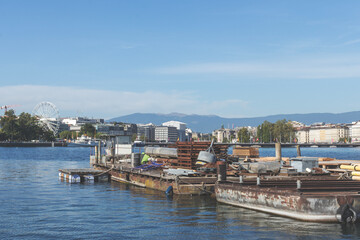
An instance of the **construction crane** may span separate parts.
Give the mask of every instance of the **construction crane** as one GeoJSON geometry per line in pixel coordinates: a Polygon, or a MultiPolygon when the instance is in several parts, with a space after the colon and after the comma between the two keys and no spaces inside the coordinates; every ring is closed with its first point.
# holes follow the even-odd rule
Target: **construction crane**
{"type": "Polygon", "coordinates": [[[20,105],[3,105],[5,106],[1,106],[0,109],[5,109],[4,116],[6,113],[8,108],[11,108],[19,106],[20,105]]]}

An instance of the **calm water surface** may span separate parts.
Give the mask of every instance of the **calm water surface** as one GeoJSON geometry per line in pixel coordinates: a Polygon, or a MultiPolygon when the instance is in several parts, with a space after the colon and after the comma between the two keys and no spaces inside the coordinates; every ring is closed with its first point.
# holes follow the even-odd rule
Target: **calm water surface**
{"type": "MultiPolygon", "coordinates": [[[[360,227],[351,225],[306,223],[216,203],[214,199],[207,197],[179,197],[167,198],[163,193],[116,183],[88,184],[67,184],[58,180],[58,168],[83,168],[89,166],[89,148],[0,148],[0,239],[355,239],[360,238],[360,227]]],[[[335,157],[339,159],[360,159],[360,149],[325,149],[303,148],[302,153],[307,156],[314,156],[335,157]]],[[[274,156],[274,149],[261,149],[259,153],[263,156],[274,156]]],[[[296,156],[296,149],[283,149],[283,156],[296,156]]]]}

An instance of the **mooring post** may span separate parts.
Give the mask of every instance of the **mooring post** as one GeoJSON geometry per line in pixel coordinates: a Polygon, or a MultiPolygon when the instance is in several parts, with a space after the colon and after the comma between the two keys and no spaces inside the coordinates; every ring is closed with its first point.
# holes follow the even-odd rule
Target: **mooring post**
{"type": "Polygon", "coordinates": [[[226,181],[226,162],[221,161],[217,166],[217,169],[218,181],[226,181]]]}
{"type": "Polygon", "coordinates": [[[301,157],[301,154],[300,145],[298,145],[296,146],[297,152],[297,157],[301,157]]]}
{"type": "Polygon", "coordinates": [[[281,163],[282,158],[281,147],[281,143],[277,142],[279,143],[275,143],[276,157],[275,161],[276,160],[279,161],[281,163]]]}
{"type": "Polygon", "coordinates": [[[98,161],[98,148],[99,147],[95,146],[94,154],[95,158],[95,164],[96,164],[100,163],[98,161]]]}
{"type": "Polygon", "coordinates": [[[239,182],[242,183],[243,183],[243,176],[241,174],[239,177],[239,182]]]}
{"type": "Polygon", "coordinates": [[[98,157],[100,163],[101,161],[101,141],[99,141],[98,148],[98,157]]]}

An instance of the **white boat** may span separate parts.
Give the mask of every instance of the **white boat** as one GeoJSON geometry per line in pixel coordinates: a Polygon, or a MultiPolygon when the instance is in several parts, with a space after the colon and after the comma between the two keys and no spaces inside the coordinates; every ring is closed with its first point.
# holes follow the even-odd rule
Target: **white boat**
{"type": "MultiPolygon", "coordinates": [[[[68,143],[68,147],[94,147],[99,145],[99,141],[101,140],[97,140],[93,139],[90,137],[82,135],[79,139],[79,137],[75,140],[68,143]]],[[[103,143],[102,144],[103,146],[103,143]]]]}

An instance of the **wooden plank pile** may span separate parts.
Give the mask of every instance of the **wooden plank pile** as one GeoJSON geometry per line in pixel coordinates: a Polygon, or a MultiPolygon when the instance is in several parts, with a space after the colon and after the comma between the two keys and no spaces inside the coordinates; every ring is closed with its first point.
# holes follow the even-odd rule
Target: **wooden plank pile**
{"type": "Polygon", "coordinates": [[[189,169],[193,169],[195,168],[195,164],[197,160],[198,155],[200,151],[206,151],[209,147],[211,143],[209,142],[177,142],[178,159],[178,163],[177,166],[182,168],[189,169]]]}
{"type": "MultiPolygon", "coordinates": [[[[196,168],[195,164],[197,161],[198,156],[200,151],[206,151],[210,146],[211,142],[177,142],[178,160],[177,167],[179,167],[187,169],[194,169],[196,168]]],[[[228,155],[227,153],[228,149],[228,145],[215,144],[217,145],[213,145],[214,151],[218,159],[227,159],[228,155]]]]}
{"type": "Polygon", "coordinates": [[[254,147],[245,147],[235,146],[237,147],[233,148],[233,156],[237,156],[241,158],[249,157],[252,158],[259,158],[259,149],[254,147]]]}

